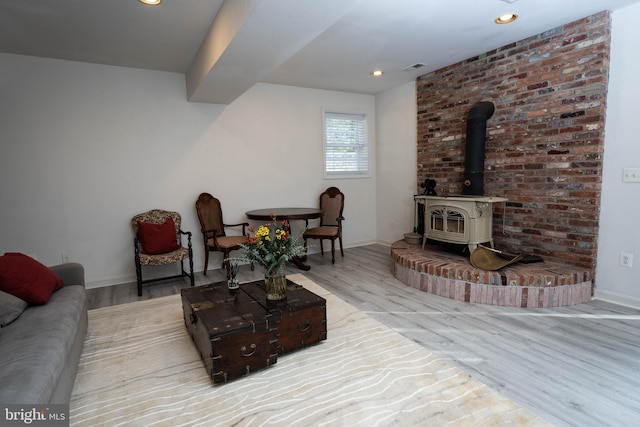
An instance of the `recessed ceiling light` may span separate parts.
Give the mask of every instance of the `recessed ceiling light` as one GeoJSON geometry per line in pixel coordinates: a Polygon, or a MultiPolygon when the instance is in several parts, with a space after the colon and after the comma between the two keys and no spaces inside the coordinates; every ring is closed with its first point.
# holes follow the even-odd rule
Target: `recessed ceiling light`
{"type": "Polygon", "coordinates": [[[495,23],[500,24],[506,24],[515,21],[518,17],[518,15],[513,13],[510,13],[502,15],[495,19],[495,23]]]}
{"type": "Polygon", "coordinates": [[[381,70],[375,70],[371,72],[370,75],[376,77],[382,76],[385,73],[381,70]]]}
{"type": "Polygon", "coordinates": [[[161,0],[139,0],[141,3],[149,5],[157,5],[161,3],[163,1],[161,0]]]}

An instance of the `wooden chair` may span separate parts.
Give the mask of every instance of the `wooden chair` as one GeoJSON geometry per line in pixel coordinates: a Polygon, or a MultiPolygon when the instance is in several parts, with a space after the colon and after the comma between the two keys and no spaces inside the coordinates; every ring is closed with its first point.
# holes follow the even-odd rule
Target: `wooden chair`
{"type": "MultiPolygon", "coordinates": [[[[196,202],[196,209],[201,228],[204,243],[205,259],[204,274],[207,275],[209,256],[209,252],[220,251],[223,255],[223,262],[222,266],[226,268],[227,280],[231,276],[229,263],[227,260],[231,251],[241,249],[241,244],[249,242],[246,232],[246,227],[250,226],[247,222],[235,224],[224,224],[220,201],[208,193],[201,193],[196,202]],[[239,227],[242,226],[242,235],[238,236],[227,236],[225,230],[228,227],[239,227]]],[[[253,263],[251,267],[253,271],[253,263]]]]}
{"type": "Polygon", "coordinates": [[[344,203],[344,194],[336,187],[329,187],[320,196],[319,208],[323,211],[319,226],[307,229],[303,234],[305,250],[307,246],[307,239],[318,239],[320,243],[321,254],[324,255],[323,240],[331,240],[332,263],[335,264],[335,240],[339,239],[340,251],[343,258],[344,256],[342,238],[342,227],[344,203]]]}
{"type": "Polygon", "coordinates": [[[191,286],[194,286],[193,257],[191,238],[191,232],[180,230],[181,218],[180,213],[156,209],[136,215],[132,218],[131,223],[134,235],[134,250],[138,295],[142,296],[142,284],[181,277],[189,277],[191,286]],[[180,261],[181,273],[176,275],[166,276],[142,280],[142,266],[158,266],[171,264],[180,261]],[[189,273],[185,272],[184,263],[185,259],[189,259],[189,273]],[[187,236],[187,247],[182,247],[182,236],[187,236]]]}

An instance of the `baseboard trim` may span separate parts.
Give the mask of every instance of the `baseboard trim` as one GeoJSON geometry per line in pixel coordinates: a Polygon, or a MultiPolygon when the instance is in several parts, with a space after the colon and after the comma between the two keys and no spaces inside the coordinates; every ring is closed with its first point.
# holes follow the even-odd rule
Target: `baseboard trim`
{"type": "Polygon", "coordinates": [[[594,293],[593,299],[604,301],[632,308],[640,309],[640,298],[636,298],[625,295],[619,294],[613,292],[597,290],[597,287],[594,293]]]}

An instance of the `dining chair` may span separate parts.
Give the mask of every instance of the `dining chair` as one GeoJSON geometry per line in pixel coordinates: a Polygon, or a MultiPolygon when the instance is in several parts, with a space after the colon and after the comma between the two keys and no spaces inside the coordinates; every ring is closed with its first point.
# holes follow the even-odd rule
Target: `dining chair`
{"type": "Polygon", "coordinates": [[[336,238],[339,242],[341,255],[344,257],[342,237],[342,222],[345,218],[343,216],[344,203],[345,195],[336,187],[329,187],[319,196],[319,207],[323,212],[318,226],[310,228],[304,231],[303,237],[306,250],[308,239],[319,239],[321,254],[324,255],[323,240],[331,240],[332,263],[335,264],[335,244],[336,238]]]}
{"type": "Polygon", "coordinates": [[[201,193],[198,198],[195,205],[198,217],[201,227],[201,232],[203,237],[205,257],[204,275],[207,274],[209,258],[209,253],[218,251],[223,254],[222,266],[226,268],[227,279],[231,278],[231,269],[228,259],[231,251],[237,250],[241,249],[241,244],[248,242],[246,230],[250,223],[246,222],[235,224],[224,224],[220,200],[207,193],[201,193]],[[242,227],[242,235],[233,235],[227,236],[225,229],[229,227],[242,227]]]}

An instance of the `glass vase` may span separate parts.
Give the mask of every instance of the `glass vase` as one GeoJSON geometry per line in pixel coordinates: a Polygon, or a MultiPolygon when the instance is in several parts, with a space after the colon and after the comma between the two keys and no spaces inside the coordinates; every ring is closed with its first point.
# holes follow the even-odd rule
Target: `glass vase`
{"type": "Polygon", "coordinates": [[[269,273],[265,272],[265,287],[267,300],[276,301],[286,299],[287,288],[286,271],[286,265],[275,266],[269,273]]]}

